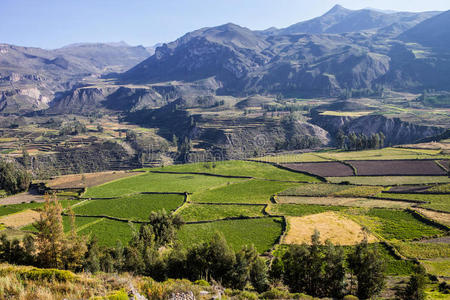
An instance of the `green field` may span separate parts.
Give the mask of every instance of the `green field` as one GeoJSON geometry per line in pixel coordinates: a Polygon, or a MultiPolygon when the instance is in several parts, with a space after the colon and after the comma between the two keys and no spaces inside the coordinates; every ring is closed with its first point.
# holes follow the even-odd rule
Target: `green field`
{"type": "Polygon", "coordinates": [[[87,222],[81,227],[77,226],[78,228],[77,230],[78,234],[96,237],[100,245],[111,246],[109,247],[115,246],[117,241],[120,240],[125,246],[132,237],[132,226],[139,230],[139,225],[116,221],[101,218],[97,219],[91,218],[76,218],[78,219],[82,219],[78,222],[87,222]]]}
{"type": "Polygon", "coordinates": [[[345,197],[370,197],[381,192],[384,188],[379,186],[353,186],[355,187],[350,187],[344,190],[337,192],[333,194],[334,196],[345,197]]]}
{"type": "Polygon", "coordinates": [[[183,226],[178,235],[180,240],[185,247],[208,240],[217,232],[222,232],[228,242],[234,250],[239,250],[245,245],[254,244],[257,250],[262,253],[270,249],[282,233],[282,226],[281,221],[273,218],[262,218],[260,219],[230,220],[199,224],[191,224],[183,226]]]}
{"type": "Polygon", "coordinates": [[[179,215],[183,217],[183,220],[187,222],[194,221],[214,220],[227,218],[232,217],[238,217],[243,216],[250,217],[263,216],[263,213],[262,213],[264,206],[260,205],[256,205],[252,206],[248,205],[205,205],[192,203],[180,210],[179,215]]]}
{"type": "Polygon", "coordinates": [[[138,194],[136,195],[114,199],[90,200],[81,203],[73,209],[75,213],[81,215],[108,216],[131,220],[136,220],[143,221],[147,220],[152,211],[158,211],[164,209],[169,212],[174,210],[182,204],[184,200],[184,195],[168,194],[138,194]]]}
{"type": "Polygon", "coordinates": [[[280,182],[276,182],[252,179],[246,181],[228,185],[198,193],[194,193],[191,197],[192,202],[215,203],[240,203],[263,204],[269,203],[271,196],[286,189],[295,185],[294,183],[280,182]]]}
{"type": "Polygon", "coordinates": [[[386,193],[381,193],[376,196],[382,198],[401,199],[405,200],[418,201],[426,201],[431,203],[423,204],[418,205],[424,208],[428,208],[443,211],[450,213],[450,196],[448,193],[447,195],[443,194],[442,195],[438,194],[408,194],[386,193]]]}
{"type": "Polygon", "coordinates": [[[118,197],[137,193],[146,192],[196,192],[217,186],[224,185],[234,182],[242,181],[242,179],[221,178],[221,177],[199,175],[169,174],[146,173],[141,175],[122,179],[91,188],[88,188],[87,192],[82,196],[85,198],[99,198],[118,197]]]}
{"type": "Polygon", "coordinates": [[[294,216],[301,216],[315,214],[324,212],[329,211],[340,211],[344,209],[344,207],[332,206],[313,205],[297,204],[275,204],[269,206],[268,211],[271,214],[275,215],[294,216]]]}
{"type": "Polygon", "coordinates": [[[443,184],[441,185],[437,185],[432,187],[427,190],[427,192],[444,193],[449,193],[450,195],[450,184],[443,184]]]}
{"type": "Polygon", "coordinates": [[[446,176],[351,176],[349,177],[326,177],[327,180],[332,183],[336,183],[347,182],[351,184],[362,185],[370,185],[389,186],[394,185],[417,184],[440,183],[446,183],[450,182],[450,178],[446,176]]]}
{"type": "Polygon", "coordinates": [[[410,242],[394,242],[393,244],[399,251],[403,255],[409,258],[425,259],[444,258],[450,258],[450,244],[440,243],[432,243],[410,242]]]}
{"type": "Polygon", "coordinates": [[[370,209],[358,209],[348,210],[347,213],[362,225],[366,226],[373,232],[377,233],[383,238],[389,240],[410,240],[425,237],[440,236],[444,234],[443,231],[435,227],[424,223],[415,218],[411,213],[401,210],[384,209],[376,208],[370,209]]]}
{"type": "Polygon", "coordinates": [[[217,162],[199,163],[169,166],[164,168],[146,169],[143,170],[175,172],[185,172],[206,173],[230,176],[244,176],[262,179],[266,179],[290,181],[318,182],[319,180],[313,177],[300,173],[292,172],[278,168],[269,164],[245,161],[221,161],[217,162]]]}
{"type": "Polygon", "coordinates": [[[436,276],[441,276],[450,277],[450,259],[438,259],[434,260],[422,260],[420,261],[425,267],[428,273],[432,274],[436,276]]]}
{"type": "MultiPolygon", "coordinates": [[[[32,202],[30,203],[23,203],[17,204],[1,205],[0,208],[0,216],[3,216],[23,211],[27,209],[37,209],[43,207],[45,204],[45,202],[32,202]]],[[[59,200],[59,203],[63,206],[61,207],[66,208],[70,205],[73,205],[79,202],[78,200],[59,200]]]]}

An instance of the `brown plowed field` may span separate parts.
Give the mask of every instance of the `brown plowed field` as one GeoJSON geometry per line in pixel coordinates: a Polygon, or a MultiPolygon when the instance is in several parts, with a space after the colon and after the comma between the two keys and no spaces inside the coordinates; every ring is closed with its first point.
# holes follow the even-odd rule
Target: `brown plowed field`
{"type": "Polygon", "coordinates": [[[432,160],[406,160],[384,161],[364,161],[347,161],[357,169],[357,176],[407,176],[411,175],[430,176],[446,175],[446,172],[441,168],[432,160]]]}
{"type": "Polygon", "coordinates": [[[48,182],[47,186],[53,189],[73,188],[77,188],[90,187],[106,183],[107,182],[123,178],[137,175],[142,173],[138,172],[112,171],[105,172],[91,173],[80,174],[66,175],[60,176],[48,182]]]}
{"type": "Polygon", "coordinates": [[[353,176],[354,174],[352,168],[342,163],[338,162],[313,162],[309,163],[301,163],[281,164],[285,167],[296,171],[300,171],[309,173],[324,177],[338,177],[353,176]]]}

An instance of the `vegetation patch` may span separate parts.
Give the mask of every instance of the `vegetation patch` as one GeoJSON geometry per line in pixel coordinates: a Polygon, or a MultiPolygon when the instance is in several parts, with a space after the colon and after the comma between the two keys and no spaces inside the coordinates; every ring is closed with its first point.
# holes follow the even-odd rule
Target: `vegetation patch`
{"type": "Polygon", "coordinates": [[[438,223],[440,223],[450,227],[450,213],[438,212],[426,209],[416,208],[413,209],[415,210],[424,216],[437,222],[438,223]]]}
{"type": "Polygon", "coordinates": [[[348,207],[389,208],[399,209],[406,208],[413,206],[414,204],[412,203],[400,201],[383,200],[360,198],[333,197],[311,197],[289,196],[277,196],[277,203],[307,204],[312,205],[325,205],[344,206],[348,207]]]}
{"type": "Polygon", "coordinates": [[[420,261],[425,267],[428,273],[438,276],[450,277],[450,259],[448,258],[441,258],[443,259],[427,260],[422,260],[420,261]]]}
{"type": "Polygon", "coordinates": [[[135,172],[115,171],[108,171],[106,172],[89,173],[79,174],[73,174],[60,176],[56,178],[49,181],[46,185],[52,189],[73,188],[77,188],[90,187],[106,183],[115,180],[126,177],[134,176],[140,174],[135,172]]]}
{"type": "Polygon", "coordinates": [[[282,243],[291,244],[297,244],[310,243],[312,234],[314,234],[315,230],[319,230],[322,241],[329,240],[334,244],[345,245],[354,245],[361,242],[366,234],[369,242],[376,242],[377,240],[373,235],[364,233],[362,227],[357,223],[348,218],[345,217],[334,212],[325,212],[323,213],[300,217],[289,217],[288,219],[289,229],[282,243]]]}
{"type": "Polygon", "coordinates": [[[429,208],[446,212],[450,212],[450,195],[442,194],[443,195],[429,194],[409,194],[387,193],[381,193],[375,196],[381,198],[386,198],[403,200],[416,201],[426,201],[431,203],[421,204],[419,205],[424,208],[429,208]]]}
{"type": "Polygon", "coordinates": [[[211,176],[197,175],[175,174],[147,173],[145,174],[136,176],[129,178],[120,179],[110,183],[90,188],[87,191],[83,196],[85,198],[104,198],[117,197],[144,192],[196,192],[217,186],[235,182],[242,181],[242,179],[234,179],[211,176]]]}
{"type": "Polygon", "coordinates": [[[29,209],[20,212],[5,216],[1,217],[0,218],[0,223],[8,227],[16,228],[20,228],[28,224],[30,224],[34,222],[39,219],[40,215],[39,212],[34,211],[34,210],[29,209]]]}
{"type": "Polygon", "coordinates": [[[450,194],[450,184],[440,184],[442,185],[437,185],[432,187],[427,190],[427,192],[440,193],[446,193],[450,194]]]}
{"type": "Polygon", "coordinates": [[[355,186],[334,193],[333,195],[335,196],[346,197],[368,197],[372,196],[381,192],[384,188],[380,186],[355,186]]]}
{"type": "Polygon", "coordinates": [[[446,183],[450,182],[450,178],[447,176],[354,176],[350,177],[328,177],[326,178],[329,182],[334,183],[342,183],[344,182],[352,184],[361,185],[373,185],[384,186],[399,185],[412,184],[416,185],[419,184],[442,183],[446,183]]]}
{"type": "Polygon", "coordinates": [[[187,222],[196,221],[215,220],[227,218],[238,217],[252,217],[263,216],[262,212],[265,206],[259,205],[208,205],[192,203],[182,209],[179,213],[183,220],[187,222]]]}
{"type": "Polygon", "coordinates": [[[343,190],[348,189],[348,186],[342,185],[322,183],[316,184],[301,184],[288,189],[279,193],[279,195],[297,196],[329,196],[329,195],[343,190]]]}
{"type": "Polygon", "coordinates": [[[198,193],[193,194],[191,198],[192,202],[213,203],[243,203],[262,204],[266,204],[270,202],[270,198],[275,194],[295,185],[295,183],[281,182],[276,182],[252,179],[247,181],[228,185],[198,193]]]}
{"type": "MultiPolygon", "coordinates": [[[[96,237],[100,245],[111,247],[114,247],[119,239],[125,246],[132,237],[133,228],[138,230],[140,225],[128,223],[106,219],[101,219],[85,218],[90,220],[82,220],[85,226],[79,226],[80,223],[77,224],[78,231],[77,229],[78,234],[92,236],[96,237]]],[[[78,219],[85,219],[83,218],[75,218],[78,219]]]]}
{"type": "Polygon", "coordinates": [[[282,232],[282,221],[275,218],[262,218],[260,219],[254,219],[232,220],[213,222],[209,223],[193,224],[184,225],[179,232],[178,236],[184,247],[190,246],[194,243],[198,243],[210,240],[213,235],[217,232],[222,232],[230,246],[235,250],[239,250],[245,245],[255,244],[254,245],[260,254],[269,250],[276,242],[282,232]]]}
{"type": "Polygon", "coordinates": [[[272,205],[269,205],[268,209],[267,209],[269,213],[274,215],[295,216],[299,216],[297,217],[308,215],[316,214],[329,211],[340,211],[344,209],[343,207],[335,206],[316,205],[294,204],[276,204],[272,205]]]}
{"type": "Polygon", "coordinates": [[[74,212],[79,215],[104,216],[114,217],[131,220],[142,221],[146,221],[152,211],[158,211],[164,209],[168,212],[174,210],[182,204],[185,196],[176,194],[138,194],[121,198],[111,199],[91,200],[85,202],[81,205],[74,207],[74,212]]]}
{"type": "Polygon", "coordinates": [[[371,209],[356,209],[348,210],[347,213],[351,214],[358,222],[367,227],[372,231],[389,240],[406,240],[417,239],[425,237],[439,236],[444,234],[443,231],[435,227],[424,223],[417,219],[410,212],[399,210],[373,208],[371,209]]]}
{"type": "Polygon", "coordinates": [[[444,243],[433,243],[411,242],[401,242],[399,241],[392,244],[399,250],[399,252],[403,255],[410,258],[425,259],[446,258],[450,258],[450,244],[444,243]]]}

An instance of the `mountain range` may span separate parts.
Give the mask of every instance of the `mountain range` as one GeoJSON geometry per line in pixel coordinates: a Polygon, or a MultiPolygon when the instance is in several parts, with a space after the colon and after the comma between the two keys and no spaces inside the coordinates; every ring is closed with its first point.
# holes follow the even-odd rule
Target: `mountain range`
{"type": "MultiPolygon", "coordinates": [[[[105,102],[109,108],[135,110],[165,103],[174,95],[178,97],[222,95],[229,95],[239,97],[251,95],[281,95],[285,97],[336,97],[349,90],[376,91],[382,89],[416,92],[426,89],[448,90],[450,86],[450,59],[448,47],[450,40],[450,11],[413,13],[405,12],[385,12],[372,9],[350,10],[337,5],[322,16],[281,29],[271,28],[261,31],[254,31],[231,23],[209,28],[204,28],[188,33],[177,40],[152,49],[140,46],[134,47],[122,43],[112,44],[76,44],[53,50],[48,50],[2,44],[0,48],[0,111],[6,113],[57,108],[56,112],[87,110],[91,104],[98,108],[105,102]],[[152,91],[146,94],[146,103],[138,103],[140,98],[136,96],[133,103],[114,103],[114,101],[130,101],[122,96],[116,99],[110,95],[120,88],[128,88],[134,85],[152,91]],[[100,88],[94,99],[80,98],[80,89],[94,88],[100,88]],[[154,85],[170,87],[156,91],[154,85]]],[[[139,89],[125,90],[126,95],[134,95],[139,89]]]]}

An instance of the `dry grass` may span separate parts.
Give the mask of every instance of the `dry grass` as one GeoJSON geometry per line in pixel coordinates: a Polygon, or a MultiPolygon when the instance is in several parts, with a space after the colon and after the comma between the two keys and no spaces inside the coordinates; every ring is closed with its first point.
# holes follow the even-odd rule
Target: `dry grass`
{"type": "Polygon", "coordinates": [[[30,209],[17,213],[8,215],[0,218],[0,223],[3,224],[8,227],[15,228],[20,228],[27,225],[32,223],[39,219],[40,215],[40,213],[30,209]]]}
{"type": "Polygon", "coordinates": [[[106,183],[115,180],[140,174],[141,173],[136,172],[114,171],[109,171],[105,172],[90,173],[80,174],[66,175],[58,177],[48,182],[47,186],[54,189],[65,188],[77,188],[90,187],[106,183]]]}
{"type": "Polygon", "coordinates": [[[287,196],[277,196],[277,202],[282,203],[308,204],[341,206],[356,207],[365,207],[372,208],[376,207],[381,208],[406,208],[410,207],[415,203],[401,202],[403,201],[380,200],[361,198],[355,198],[333,197],[309,197],[287,196]]]}
{"type": "MultiPolygon", "coordinates": [[[[364,234],[361,226],[355,222],[334,212],[327,212],[318,214],[301,217],[288,217],[289,229],[284,239],[283,243],[288,244],[296,244],[309,243],[312,235],[316,229],[320,232],[321,241],[324,241],[328,239],[335,244],[344,245],[354,245],[362,241],[364,237],[364,234]]],[[[377,240],[373,235],[369,234],[368,237],[368,242],[376,242],[377,240]]]]}
{"type": "Polygon", "coordinates": [[[3,198],[0,199],[0,205],[5,205],[16,204],[33,202],[44,202],[43,196],[42,195],[38,195],[32,194],[28,192],[18,194],[14,195],[3,198]]]}
{"type": "Polygon", "coordinates": [[[450,226],[450,213],[437,212],[425,209],[420,208],[416,208],[414,209],[423,215],[437,222],[445,225],[450,226]]]}

